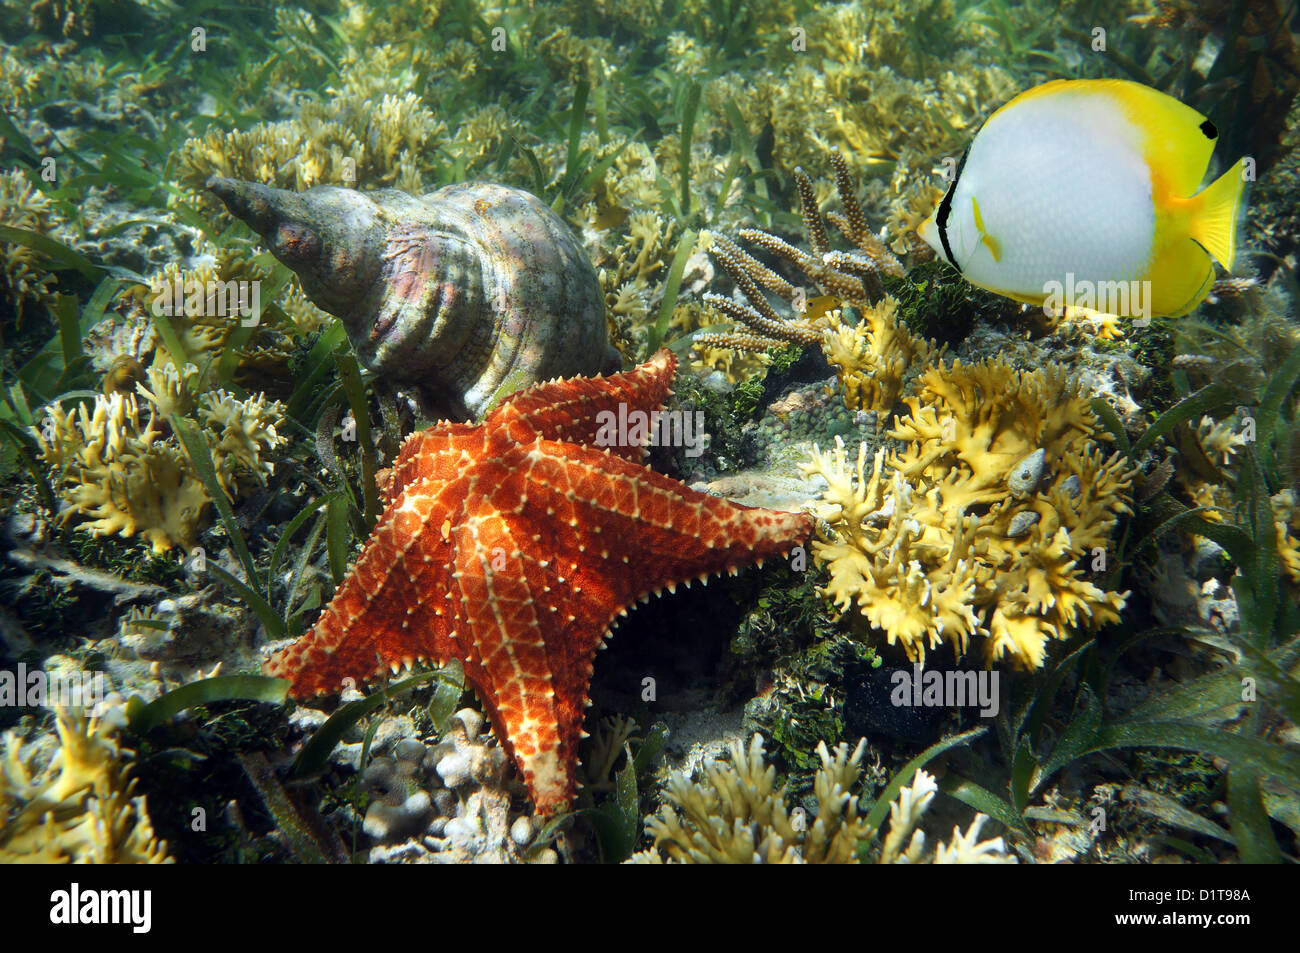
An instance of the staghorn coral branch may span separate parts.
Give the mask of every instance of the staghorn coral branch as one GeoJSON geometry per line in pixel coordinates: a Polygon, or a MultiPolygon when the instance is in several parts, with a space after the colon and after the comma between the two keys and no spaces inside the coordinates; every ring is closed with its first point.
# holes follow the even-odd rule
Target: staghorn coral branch
{"type": "Polygon", "coordinates": [[[837,191],[840,197],[844,215],[848,224],[847,228],[838,226],[855,244],[861,247],[863,236],[869,236],[874,239],[853,190],[853,182],[845,159],[842,153],[838,149],[831,151],[829,158],[835,175],[837,191]]]}
{"type": "MultiPolygon", "coordinates": [[[[763,248],[778,258],[790,262],[806,275],[811,277],[810,270],[820,269],[820,264],[816,259],[775,235],[758,229],[742,229],[737,233],[742,239],[763,248]]],[[[774,278],[773,283],[764,285],[788,302],[793,300],[796,288],[769,269],[763,269],[774,278]]]]}
{"type": "Polygon", "coordinates": [[[749,269],[744,266],[743,259],[734,258],[726,247],[715,247],[713,254],[745,295],[750,304],[746,305],[713,293],[707,293],[704,297],[705,304],[710,304],[756,331],[764,337],[775,340],[778,347],[789,341],[803,344],[817,342],[821,333],[797,322],[786,320],[780,317],[760,289],[749,269]]]}
{"type": "Polygon", "coordinates": [[[697,335],[692,340],[693,345],[701,347],[726,348],[741,351],[765,351],[778,349],[786,345],[787,341],[757,335],[734,332],[711,332],[697,335]]]}
{"type": "MultiPolygon", "coordinates": [[[[798,270],[824,295],[861,309],[875,304],[885,297],[881,275],[902,276],[902,265],[870,229],[853,191],[844,158],[837,152],[830,155],[844,212],[840,215],[821,216],[811,178],[799,168],[794,175],[804,226],[811,252],[801,250],[773,234],[757,229],[739,230],[739,238],[764,250],[798,270]],[[832,251],[825,221],[829,220],[856,246],[854,251],[832,251]]],[[[763,293],[770,292],[793,304],[799,289],[727,238],[718,235],[711,253],[751,304],[743,313],[728,309],[727,314],[761,333],[758,337],[741,330],[732,335],[706,335],[696,339],[696,343],[741,350],[770,349],[784,343],[808,344],[818,341],[826,322],[824,318],[816,328],[807,321],[781,319],[763,293]]]]}
{"type": "Polygon", "coordinates": [[[813,254],[819,257],[825,255],[830,249],[829,237],[819,210],[812,181],[804,170],[800,167],[794,170],[794,178],[801,205],[802,218],[813,254]]]}
{"type": "Polygon", "coordinates": [[[870,260],[853,253],[845,252],[830,252],[825,257],[828,275],[849,292],[844,296],[850,300],[863,300],[874,303],[884,297],[885,291],[880,276],[880,271],[876,264],[870,260]],[[852,275],[856,280],[852,283],[844,279],[844,275],[852,275]]]}
{"type": "MultiPolygon", "coordinates": [[[[725,236],[717,235],[715,239],[715,247],[722,249],[731,259],[733,266],[737,265],[759,285],[787,302],[791,302],[797,291],[792,284],[754,258],[725,236]]],[[[774,236],[760,230],[744,229],[739,232],[740,236],[764,247],[780,258],[808,256],[774,236]],[[757,235],[769,240],[756,240],[757,235]]]]}
{"type": "MultiPolygon", "coordinates": [[[[704,304],[710,305],[753,329],[759,336],[775,339],[777,335],[784,337],[783,330],[774,328],[768,319],[743,303],[709,293],[704,296],[704,304]]],[[[733,333],[743,337],[754,336],[742,328],[733,333]]]]}
{"type": "Polygon", "coordinates": [[[854,244],[872,264],[877,274],[901,277],[904,273],[901,263],[869,227],[853,191],[853,185],[846,161],[841,152],[837,150],[831,152],[830,158],[835,174],[837,188],[844,214],[828,213],[826,218],[854,244]]]}

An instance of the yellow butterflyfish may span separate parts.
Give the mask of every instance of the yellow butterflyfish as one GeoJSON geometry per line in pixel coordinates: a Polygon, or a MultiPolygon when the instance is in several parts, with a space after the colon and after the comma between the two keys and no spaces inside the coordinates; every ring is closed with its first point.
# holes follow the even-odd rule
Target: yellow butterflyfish
{"type": "Polygon", "coordinates": [[[1204,298],[1215,280],[1214,259],[1231,273],[1236,255],[1237,224],[1244,211],[1247,157],[1199,192],[1218,137],[1214,125],[1196,110],[1165,94],[1135,82],[1119,80],[1052,81],[1022,93],[995,112],[974,137],[942,202],[919,229],[921,237],[973,284],[1021,301],[1053,308],[1084,308],[1127,317],[1186,314],[1204,298]]]}

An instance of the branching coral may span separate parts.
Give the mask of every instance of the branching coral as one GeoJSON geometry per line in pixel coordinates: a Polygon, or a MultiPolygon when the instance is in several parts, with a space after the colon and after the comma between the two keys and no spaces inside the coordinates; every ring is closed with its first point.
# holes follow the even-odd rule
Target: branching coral
{"type": "Polygon", "coordinates": [[[10,48],[0,49],[0,105],[9,108],[23,107],[29,104],[45,78],[44,73],[48,70],[43,70],[39,64],[29,64],[19,57],[10,48]]]}
{"type": "MultiPolygon", "coordinates": [[[[148,343],[154,367],[180,367],[192,362],[199,376],[187,385],[196,391],[217,385],[217,365],[233,347],[237,360],[232,373],[234,381],[249,390],[283,387],[290,376],[286,370],[293,348],[288,332],[312,333],[331,319],[308,301],[296,281],[282,286],[275,299],[289,319],[272,320],[279,313],[262,294],[273,285],[273,273],[257,261],[246,246],[200,244],[198,262],[187,269],[170,262],[146,284],[131,285],[122,292],[119,299],[128,327],[152,328],[151,310],[157,305],[168,317],[176,339],[159,340],[150,333],[148,343]],[[247,336],[236,333],[255,317],[258,323],[247,336]],[[262,314],[250,313],[255,304],[262,306],[262,314]]],[[[131,355],[148,361],[146,352],[131,355]]]]}
{"type": "Polygon", "coordinates": [[[262,394],[241,401],[222,391],[204,394],[200,413],[214,440],[210,449],[218,482],[233,497],[238,490],[239,475],[250,476],[264,486],[266,475],[273,472],[274,464],[261,455],[285,443],[287,439],[276,432],[275,420],[284,416],[284,406],[278,402],[267,402],[262,394]]]}
{"type": "Polygon", "coordinates": [[[0,863],[168,863],[166,845],[154,835],[143,797],[132,797],[133,783],[129,781],[123,751],[114,738],[121,722],[112,716],[88,718],[60,710],[56,721],[61,746],[44,769],[37,768],[35,746],[24,747],[15,732],[4,735],[4,759],[0,766],[0,852],[0,863]]]}
{"type": "Polygon", "coordinates": [[[43,457],[58,469],[64,488],[64,521],[76,515],[90,520],[81,527],[94,535],[143,536],[159,554],[176,545],[192,547],[210,501],[183,451],[166,436],[152,411],[142,424],[137,397],[118,393],[97,397],[91,410],[83,403],[69,416],[57,403],[49,407],[47,425],[36,430],[43,457]]]}
{"type": "Polygon", "coordinates": [[[363,188],[392,186],[417,194],[423,191],[426,147],[431,140],[446,138],[447,125],[438,120],[415,93],[407,91],[413,79],[403,67],[382,68],[394,58],[391,48],[380,47],[364,59],[352,58],[344,69],[340,88],[331,88],[329,98],[305,100],[294,119],[259,123],[244,130],[211,130],[203,137],[188,140],[180,150],[181,181],[195,193],[213,173],[299,191],[324,183],[363,188]]]}
{"type": "Polygon", "coordinates": [[[898,320],[896,299],[888,295],[877,304],[858,309],[859,322],[856,326],[845,323],[841,315],[833,316],[831,325],[823,332],[822,347],[828,362],[836,368],[841,394],[846,407],[852,410],[871,410],[887,413],[892,409],[901,392],[905,374],[909,368],[930,363],[941,351],[931,342],[927,342],[911,334],[898,320]]]}
{"type": "MultiPolygon", "coordinates": [[[[918,770],[911,785],[903,787],[890,806],[890,829],[883,843],[879,863],[917,864],[926,861],[925,834],[916,827],[932,803],[938,787],[934,777],[922,770],[918,770]]],[[[1001,837],[979,842],[978,835],[988,817],[978,813],[965,833],[955,826],[951,841],[936,848],[929,862],[937,865],[960,864],[1015,863],[1015,858],[1007,855],[1001,837]]]]}
{"type": "MultiPolygon", "coordinates": [[[[40,256],[25,245],[14,243],[0,244],[0,275],[7,294],[20,314],[34,304],[49,306],[54,299],[50,287],[55,277],[42,266],[40,256]]],[[[22,169],[0,174],[0,220],[7,226],[43,233],[49,229],[49,200],[30,183],[22,169]]]]}
{"type": "Polygon", "coordinates": [[[341,0],[339,27],[352,45],[358,45],[367,40],[373,43],[403,43],[403,52],[409,53],[425,45],[420,42],[436,29],[446,3],[442,0],[404,0],[378,7],[360,0],[341,0]]]}
{"type": "Polygon", "coordinates": [[[1249,440],[1243,435],[1242,430],[1234,421],[1218,421],[1208,416],[1203,416],[1196,428],[1196,434],[1201,447],[1212,460],[1221,466],[1229,466],[1238,452],[1249,444],[1249,440]]]}
{"type": "Polygon", "coordinates": [[[1293,491],[1288,489],[1274,494],[1271,499],[1273,508],[1277,547],[1282,566],[1293,583],[1300,584],[1300,507],[1293,491]]]}
{"type": "Polygon", "coordinates": [[[827,539],[813,543],[815,559],[829,566],[831,577],[825,591],[843,613],[856,604],[861,615],[916,660],[946,640],[960,656],[972,635],[987,635],[986,654],[990,662],[1006,656],[1019,667],[1040,667],[1048,640],[1067,638],[1072,630],[1116,622],[1126,594],[1102,591],[1079,564],[1105,563],[1105,552],[1119,515],[1128,512],[1132,473],[1119,455],[1106,456],[1098,444],[1104,438],[1089,407],[1059,366],[1023,373],[996,362],[932,366],[921,378],[918,395],[904,399],[912,414],[900,419],[890,436],[905,443],[901,452],[878,451],[869,477],[865,471],[865,447],[860,447],[855,470],[849,467],[842,442],[828,455],[815,450],[804,471],[824,477],[829,485],[816,508],[831,530],[827,539]]]}
{"type": "Polygon", "coordinates": [[[827,313],[843,303],[864,309],[882,298],[881,275],[902,275],[902,265],[871,230],[855,196],[847,166],[840,152],[830,153],[843,213],[830,213],[823,219],[812,180],[799,168],[795,173],[805,231],[812,252],[800,250],[777,236],[759,229],[742,229],[738,235],[801,272],[822,293],[814,301],[807,288],[798,288],[723,236],[716,235],[711,253],[744,294],[747,304],[712,293],[704,295],[704,301],[743,325],[736,331],[697,335],[695,344],[710,347],[730,347],[741,350],[773,350],[791,343],[803,344],[821,342],[827,313]],[[829,220],[855,247],[851,252],[832,251],[826,224],[829,220]],[[803,315],[794,319],[781,318],[767,297],[769,292],[803,315]]]}
{"type": "Polygon", "coordinates": [[[657,183],[665,171],[659,168],[655,155],[644,143],[611,135],[610,141],[595,158],[604,159],[610,150],[616,153],[608,172],[594,186],[594,195],[592,227],[607,228],[638,210],[650,211],[659,208],[662,202],[657,183]]]}
{"type": "Polygon", "coordinates": [[[944,190],[937,184],[942,180],[925,174],[927,170],[913,169],[900,159],[891,178],[891,196],[882,235],[888,243],[891,250],[900,255],[909,254],[913,263],[928,261],[934,257],[934,251],[920,238],[919,230],[924,221],[935,211],[944,195],[944,190]]]}
{"type": "Polygon", "coordinates": [[[139,395],[147,399],[157,411],[158,416],[165,418],[175,414],[187,417],[195,407],[195,394],[200,385],[198,369],[192,364],[186,364],[179,368],[170,362],[145,368],[146,388],[145,383],[136,383],[136,389],[139,395]]]}
{"type": "Polygon", "coordinates": [[[60,35],[80,40],[90,37],[95,29],[95,3],[91,0],[35,0],[30,9],[29,22],[35,29],[51,35],[60,35]]]}
{"type": "MultiPolygon", "coordinates": [[[[860,766],[866,745],[862,740],[851,754],[846,744],[839,744],[832,755],[822,741],[816,750],[821,762],[814,779],[815,817],[806,819],[802,808],[789,809],[785,787],[777,788],[775,767],[765,764],[763,738],[756,733],[747,747],[737,742],[731,746],[729,763],[707,762],[699,783],[677,775],[669,781],[666,793],[669,803],[647,820],[646,831],[654,840],[654,848],[632,856],[630,863],[857,864],[877,833],[859,813],[858,796],[850,792],[860,782],[860,766]]],[[[915,829],[938,789],[932,777],[919,771],[912,786],[903,788],[890,810],[891,823],[879,856],[878,863],[918,863],[926,860],[924,835],[915,829]]],[[[952,844],[938,848],[932,863],[1006,862],[1001,839],[976,843],[976,837],[985,817],[978,815],[965,836],[955,830],[952,844]]]]}
{"type": "Polygon", "coordinates": [[[645,863],[679,862],[688,863],[855,863],[858,843],[869,839],[874,832],[858,814],[857,798],[849,793],[859,774],[859,765],[866,746],[861,742],[851,755],[846,745],[838,746],[833,757],[822,742],[817,751],[822,763],[814,779],[818,808],[816,819],[805,824],[788,810],[784,787],[777,789],[775,767],[764,765],[763,738],[756,734],[747,749],[738,743],[731,747],[731,763],[707,763],[703,781],[697,784],[682,776],[674,776],[667,785],[668,805],[647,820],[647,831],[655,842],[655,850],[634,856],[634,861],[645,863]]]}
{"type": "Polygon", "coordinates": [[[537,46],[538,52],[546,66],[555,74],[573,81],[585,80],[597,82],[607,73],[607,63],[618,61],[610,38],[602,36],[576,36],[569,26],[561,26],[539,41],[537,46]]]}
{"type": "Polygon", "coordinates": [[[623,331],[629,333],[636,326],[643,325],[651,309],[662,296],[662,276],[667,274],[667,262],[674,250],[672,225],[656,212],[640,212],[628,217],[626,225],[627,237],[610,256],[601,256],[599,279],[605,293],[607,310],[623,331]]]}
{"type": "MultiPolygon", "coordinates": [[[[160,420],[168,413],[186,413],[195,405],[185,383],[197,373],[191,364],[179,373],[172,367],[149,369],[150,390],[138,384],[139,396],[119,393],[96,397],[93,407],[82,402],[71,415],[54,403],[36,434],[42,458],[57,467],[66,505],[62,519],[80,516],[89,520],[82,527],[93,535],[143,536],[158,554],[176,545],[191,548],[205,520],[210,499],[188,455],[160,420]],[[149,416],[143,423],[141,401],[145,401],[149,416]]],[[[262,457],[286,441],[276,430],[275,420],[285,412],[282,405],[259,396],[239,401],[221,391],[204,393],[199,406],[208,432],[212,461],[220,484],[233,496],[242,473],[261,481],[273,465],[262,457]]]]}
{"type": "Polygon", "coordinates": [[[807,40],[807,55],[791,55],[777,43],[766,47],[786,54],[772,69],[729,74],[710,86],[709,99],[721,115],[723,103],[732,102],[752,132],[770,125],[774,132],[773,167],[781,174],[815,161],[827,147],[846,148],[856,171],[885,168],[895,161],[926,170],[943,155],[959,155],[964,142],[990,104],[1004,102],[1015,92],[1015,79],[1008,71],[988,64],[987,54],[964,48],[944,56],[946,70],[924,52],[940,44],[972,41],[980,28],[969,19],[957,17],[951,3],[928,4],[923,10],[900,3],[854,0],[847,3],[822,4],[796,21],[807,40]]]}

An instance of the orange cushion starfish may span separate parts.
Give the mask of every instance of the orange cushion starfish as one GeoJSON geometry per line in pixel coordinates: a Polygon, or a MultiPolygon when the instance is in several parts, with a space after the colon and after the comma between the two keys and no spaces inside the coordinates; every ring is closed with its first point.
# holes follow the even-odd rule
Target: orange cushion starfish
{"type": "Polygon", "coordinates": [[[361,682],[424,660],[460,660],[506,750],[513,758],[540,813],[564,809],[576,792],[577,749],[595,654],[618,617],[653,592],[782,554],[812,534],[811,516],[746,507],[700,493],[641,465],[644,445],[598,447],[603,411],[655,411],[669,395],[677,359],[663,350],[628,374],[547,382],[509,397],[481,425],[442,423],[408,437],[392,469],[381,474],[386,508],[363,552],[312,630],[267,663],[266,672],[292,681],[291,694],[302,699],[339,690],[347,677],[361,682]]]}

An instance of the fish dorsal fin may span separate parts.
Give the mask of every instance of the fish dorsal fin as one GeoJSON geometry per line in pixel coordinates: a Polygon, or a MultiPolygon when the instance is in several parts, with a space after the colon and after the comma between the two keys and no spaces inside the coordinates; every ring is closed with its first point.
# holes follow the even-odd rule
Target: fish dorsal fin
{"type": "Polygon", "coordinates": [[[1139,83],[1121,80],[1095,81],[1099,92],[1111,96],[1139,131],[1141,150],[1152,172],[1153,184],[1157,189],[1163,184],[1169,197],[1187,198],[1197,191],[1204,177],[1217,141],[1217,129],[1204,115],[1174,98],[1139,83]]]}
{"type": "Polygon", "coordinates": [[[1025,103],[1057,99],[1062,110],[1070,110],[1080,100],[1101,99],[1116,111],[1116,132],[1122,127],[1117,120],[1126,119],[1137,136],[1132,146],[1141,153],[1152,173],[1154,186],[1172,197],[1185,198],[1195,193],[1203,179],[1216,143],[1217,131],[1201,113],[1166,94],[1137,82],[1113,79],[1095,80],[1055,80],[1030,89],[1015,97],[994,113],[990,120],[1025,103]]]}
{"type": "Polygon", "coordinates": [[[1033,99],[1042,98],[1047,98],[1067,92],[1079,83],[1088,81],[1058,80],[1049,81],[1021,92],[994,111],[989,117],[986,123],[990,122],[1000,114],[1033,99]]]}

